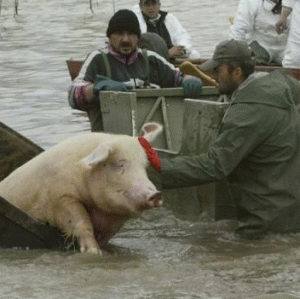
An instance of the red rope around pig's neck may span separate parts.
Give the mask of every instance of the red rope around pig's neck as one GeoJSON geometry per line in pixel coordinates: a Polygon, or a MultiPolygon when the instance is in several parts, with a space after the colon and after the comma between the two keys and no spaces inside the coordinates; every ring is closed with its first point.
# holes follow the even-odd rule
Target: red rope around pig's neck
{"type": "Polygon", "coordinates": [[[156,151],[146,139],[142,136],[141,135],[138,139],[141,145],[144,149],[146,153],[151,166],[158,172],[160,173],[161,171],[161,166],[160,159],[156,151]]]}

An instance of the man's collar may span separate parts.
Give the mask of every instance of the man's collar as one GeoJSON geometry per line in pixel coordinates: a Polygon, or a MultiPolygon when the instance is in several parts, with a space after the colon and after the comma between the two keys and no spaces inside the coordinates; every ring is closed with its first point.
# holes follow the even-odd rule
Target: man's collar
{"type": "Polygon", "coordinates": [[[234,91],[231,97],[231,102],[234,99],[237,92],[243,89],[251,83],[256,80],[267,75],[269,73],[267,72],[255,72],[250,75],[249,75],[247,79],[245,79],[241,85],[234,91]]]}
{"type": "Polygon", "coordinates": [[[243,82],[238,88],[238,90],[240,90],[244,88],[251,83],[257,79],[262,77],[268,74],[267,72],[253,72],[252,74],[248,76],[248,78],[244,81],[243,82]]]}
{"type": "Polygon", "coordinates": [[[115,51],[111,45],[112,44],[108,44],[107,49],[110,54],[116,59],[124,64],[131,64],[135,62],[138,57],[139,49],[138,49],[131,54],[129,55],[123,55],[115,51]]]}
{"type": "Polygon", "coordinates": [[[161,16],[161,15],[159,12],[156,18],[150,18],[147,16],[142,12],[142,14],[145,20],[151,23],[155,23],[153,24],[157,23],[161,16]]]}

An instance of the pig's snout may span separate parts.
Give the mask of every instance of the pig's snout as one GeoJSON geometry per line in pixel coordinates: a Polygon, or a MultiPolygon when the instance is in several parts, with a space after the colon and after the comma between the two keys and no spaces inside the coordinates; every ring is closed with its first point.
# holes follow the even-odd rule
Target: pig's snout
{"type": "Polygon", "coordinates": [[[139,210],[142,211],[156,207],[158,207],[162,206],[162,197],[161,192],[157,191],[148,196],[147,199],[139,206],[139,210]]]}
{"type": "Polygon", "coordinates": [[[162,206],[162,201],[163,203],[161,192],[156,189],[154,185],[146,180],[141,180],[136,182],[132,185],[130,189],[124,192],[123,191],[123,196],[125,196],[134,206],[136,211],[144,211],[144,210],[162,206]]]}
{"type": "Polygon", "coordinates": [[[158,191],[154,193],[148,200],[149,206],[152,207],[158,207],[162,206],[162,196],[161,192],[158,191]]]}

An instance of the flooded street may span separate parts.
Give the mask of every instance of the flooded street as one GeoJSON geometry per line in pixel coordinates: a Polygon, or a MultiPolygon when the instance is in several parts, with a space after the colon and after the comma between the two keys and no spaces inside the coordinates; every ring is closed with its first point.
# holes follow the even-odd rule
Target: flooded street
{"type": "MultiPolygon", "coordinates": [[[[101,257],[70,251],[0,249],[0,299],[32,298],[151,299],[216,299],[249,298],[265,294],[287,293],[300,297],[300,234],[281,235],[271,235],[260,241],[247,241],[236,238],[227,222],[216,223],[206,215],[193,216],[176,214],[167,206],[147,212],[143,218],[129,221],[111,241],[107,252],[101,257]]],[[[0,27],[1,62],[0,67],[0,121],[11,127],[42,147],[46,149],[67,138],[91,130],[85,113],[70,109],[67,100],[67,88],[70,81],[66,63],[69,58],[84,58],[90,51],[105,47],[105,34],[107,23],[114,9],[132,8],[139,0],[93,1],[94,15],[89,8],[89,0],[20,0],[19,15],[13,18],[13,1],[4,1],[1,6],[0,27]]],[[[161,0],[163,9],[173,12],[192,36],[194,46],[204,58],[211,56],[216,44],[229,36],[229,17],[235,14],[238,0],[219,1],[215,0],[161,0]]]]}

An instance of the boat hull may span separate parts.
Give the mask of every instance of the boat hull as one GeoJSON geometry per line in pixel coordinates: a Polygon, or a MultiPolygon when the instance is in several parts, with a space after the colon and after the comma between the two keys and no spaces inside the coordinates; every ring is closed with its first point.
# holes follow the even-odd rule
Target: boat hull
{"type": "MultiPolygon", "coordinates": [[[[0,196],[0,248],[49,249],[63,249],[71,247],[73,245],[67,242],[58,230],[48,224],[40,223],[10,203],[0,196]]],[[[16,169],[34,157],[43,152],[43,149],[11,128],[0,122],[0,181],[3,179],[16,169]]]]}

